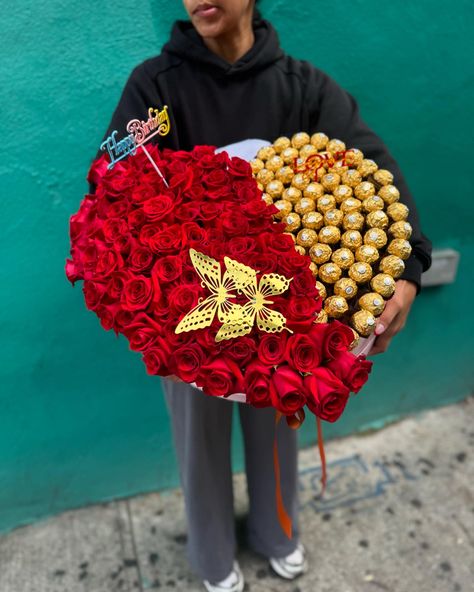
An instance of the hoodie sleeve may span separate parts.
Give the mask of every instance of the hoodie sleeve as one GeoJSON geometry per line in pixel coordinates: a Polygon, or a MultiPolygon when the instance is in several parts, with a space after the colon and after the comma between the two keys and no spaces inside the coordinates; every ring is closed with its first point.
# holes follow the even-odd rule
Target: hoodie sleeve
{"type": "Polygon", "coordinates": [[[326,133],[330,138],[338,138],[344,141],[348,146],[360,149],[366,157],[374,160],[380,167],[391,171],[394,176],[394,183],[400,191],[400,201],[406,204],[410,211],[408,219],[413,228],[413,233],[410,241],[413,250],[409,259],[405,261],[406,267],[401,278],[414,282],[420,291],[421,274],[431,266],[431,242],[421,231],[416,205],[401,171],[397,163],[383,142],[367,125],[361,118],[356,100],[327,75],[314,67],[310,66],[305,95],[306,103],[309,107],[309,119],[310,129],[312,133],[317,131],[326,133]]]}

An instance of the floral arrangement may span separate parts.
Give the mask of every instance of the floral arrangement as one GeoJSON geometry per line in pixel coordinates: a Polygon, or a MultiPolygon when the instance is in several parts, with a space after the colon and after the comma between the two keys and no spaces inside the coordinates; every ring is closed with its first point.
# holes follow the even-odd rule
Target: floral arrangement
{"type": "Polygon", "coordinates": [[[104,329],[126,336],[131,350],[141,353],[148,373],[161,376],[174,375],[187,383],[195,383],[208,395],[222,397],[241,392],[246,394],[247,402],[258,407],[274,406],[292,424],[303,422],[305,405],[320,419],[335,421],[342,414],[351,392],[358,392],[369,376],[371,363],[351,353],[355,335],[349,326],[338,321],[319,322],[323,300],[315,284],[310,256],[296,248],[293,236],[285,231],[288,222],[274,222],[282,210],[265,202],[248,162],[200,145],[190,152],[163,150],[150,146],[147,156],[140,152],[109,167],[105,154],[94,162],[89,173],[89,181],[97,187],[95,193],[86,195],[78,211],[70,220],[71,256],[65,267],[69,281],[82,280],[86,307],[96,313],[104,329]],[[164,177],[158,175],[150,158],[155,162],[164,177]]]}

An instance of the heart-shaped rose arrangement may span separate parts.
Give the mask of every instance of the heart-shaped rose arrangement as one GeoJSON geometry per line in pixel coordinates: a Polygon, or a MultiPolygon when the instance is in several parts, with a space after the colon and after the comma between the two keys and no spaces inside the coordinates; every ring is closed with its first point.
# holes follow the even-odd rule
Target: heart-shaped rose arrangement
{"type": "Polygon", "coordinates": [[[148,373],[162,376],[175,375],[185,382],[197,384],[208,395],[225,397],[238,392],[246,393],[248,403],[260,407],[273,406],[292,423],[303,421],[305,405],[322,420],[335,421],[345,408],[350,392],[357,392],[366,381],[371,363],[349,352],[355,338],[352,329],[336,320],[329,323],[315,323],[322,304],[310,266],[311,258],[296,251],[293,237],[285,233],[285,223],[275,222],[276,206],[266,204],[248,163],[207,146],[198,146],[192,152],[147,149],[164,176],[167,186],[142,151],[109,169],[105,155],[92,164],[88,179],[97,187],[95,193],[86,196],[70,222],[71,256],[65,267],[69,281],[84,280],[85,305],[97,314],[103,327],[125,335],[133,351],[141,352],[148,373]]]}

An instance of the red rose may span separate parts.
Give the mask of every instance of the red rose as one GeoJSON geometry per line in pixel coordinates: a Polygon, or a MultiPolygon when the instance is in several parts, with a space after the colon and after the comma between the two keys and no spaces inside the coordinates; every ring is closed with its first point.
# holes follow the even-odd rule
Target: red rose
{"type": "Polygon", "coordinates": [[[169,361],[170,351],[164,339],[158,338],[153,347],[149,347],[143,355],[143,360],[146,366],[147,373],[151,375],[169,376],[171,373],[169,369],[169,361]]]}
{"type": "Polygon", "coordinates": [[[111,249],[107,249],[99,254],[97,261],[96,270],[95,270],[97,275],[104,277],[108,276],[115,271],[123,267],[123,259],[119,253],[111,249]]]}
{"type": "Polygon", "coordinates": [[[186,382],[191,383],[195,381],[197,377],[201,367],[205,360],[205,355],[201,347],[196,343],[192,343],[180,347],[173,352],[173,361],[174,373],[181,379],[186,382]]]}
{"type": "Polygon", "coordinates": [[[267,366],[275,366],[279,364],[284,360],[287,337],[286,331],[277,335],[275,334],[266,334],[261,337],[258,349],[258,357],[261,362],[262,363],[267,366]]]}
{"type": "Polygon", "coordinates": [[[281,366],[276,369],[271,378],[270,387],[270,393],[272,404],[277,410],[286,415],[293,415],[305,405],[305,394],[302,377],[287,366],[281,366]]]}
{"type": "Polygon", "coordinates": [[[128,227],[127,223],[122,219],[110,218],[104,221],[102,229],[103,230],[104,238],[106,242],[112,243],[118,238],[128,232],[128,227]]]}
{"type": "Polygon", "coordinates": [[[229,161],[228,165],[228,169],[230,174],[236,177],[252,177],[252,171],[250,165],[247,161],[242,159],[238,157],[232,157],[229,161]]]}
{"type": "Polygon", "coordinates": [[[149,220],[154,221],[158,221],[168,217],[174,206],[172,200],[169,196],[165,195],[159,195],[147,200],[142,204],[143,210],[149,220]]]}
{"type": "Polygon", "coordinates": [[[157,232],[152,236],[148,238],[148,244],[154,253],[159,254],[173,251],[179,249],[181,246],[182,240],[181,225],[175,224],[167,227],[157,232]]]}
{"type": "Polygon", "coordinates": [[[160,281],[168,283],[176,280],[180,277],[182,270],[182,261],[180,256],[174,255],[168,255],[170,256],[163,257],[157,260],[152,271],[152,276],[156,275],[160,281]]]}
{"type": "Polygon", "coordinates": [[[287,320],[287,327],[291,330],[297,332],[307,332],[311,327],[313,325],[316,313],[320,310],[321,302],[307,295],[299,295],[295,296],[291,296],[285,303],[284,309],[282,311],[287,320]]]}
{"type": "Polygon", "coordinates": [[[290,293],[294,295],[303,294],[314,297],[315,299],[319,299],[319,295],[315,285],[315,280],[312,273],[309,269],[307,270],[301,271],[295,274],[290,285],[290,293]]]}
{"type": "Polygon", "coordinates": [[[223,213],[220,218],[220,221],[222,228],[226,235],[230,237],[235,236],[241,236],[247,234],[249,227],[249,223],[247,218],[241,213],[237,209],[232,211],[228,211],[223,213]]]}
{"type": "Polygon", "coordinates": [[[336,320],[327,325],[324,346],[324,357],[327,359],[331,359],[341,352],[347,351],[355,338],[354,333],[350,327],[336,320]]]}
{"type": "Polygon", "coordinates": [[[267,274],[272,273],[277,271],[278,265],[278,259],[275,254],[261,253],[257,253],[249,257],[249,264],[253,269],[257,270],[262,274],[267,274]]]}
{"type": "Polygon", "coordinates": [[[209,202],[203,201],[200,205],[200,212],[201,218],[205,221],[209,221],[214,219],[218,217],[222,213],[223,209],[223,204],[218,202],[209,202]]]}
{"type": "Polygon", "coordinates": [[[256,345],[254,339],[249,337],[244,336],[237,339],[230,339],[225,346],[225,353],[241,367],[244,367],[254,355],[256,351],[256,345]]]}
{"type": "Polygon", "coordinates": [[[147,308],[151,301],[153,296],[153,288],[151,280],[142,275],[140,275],[127,280],[122,290],[121,300],[123,307],[127,310],[142,310],[147,308]]]}
{"type": "Polygon", "coordinates": [[[208,242],[208,234],[206,230],[194,222],[187,222],[182,224],[183,246],[192,246],[195,248],[201,248],[207,246],[208,242]]]}
{"type": "Polygon", "coordinates": [[[124,334],[129,341],[129,346],[132,351],[142,351],[151,347],[160,335],[161,331],[160,326],[148,315],[140,313],[134,318],[133,322],[128,325],[124,331],[124,334]]]}
{"type": "Polygon", "coordinates": [[[251,252],[255,251],[257,245],[256,240],[252,238],[247,236],[242,236],[233,238],[227,243],[226,248],[229,258],[238,258],[251,252]]]}
{"type": "Polygon", "coordinates": [[[214,189],[224,187],[228,185],[230,180],[228,174],[224,170],[220,169],[216,169],[211,172],[204,175],[202,179],[203,184],[209,189],[214,189]]]}
{"type": "Polygon", "coordinates": [[[136,246],[131,252],[128,259],[128,265],[130,269],[135,273],[140,273],[150,268],[153,262],[154,257],[152,252],[146,247],[142,246],[136,246]]]}
{"type": "Polygon", "coordinates": [[[263,246],[267,248],[265,250],[280,256],[286,256],[287,253],[294,251],[294,241],[289,235],[285,234],[278,234],[274,232],[266,234],[264,238],[261,242],[263,242],[263,246]]]}
{"type": "Polygon", "coordinates": [[[106,290],[106,295],[108,300],[113,301],[120,299],[126,281],[130,278],[130,274],[128,272],[120,271],[112,274],[109,279],[106,290]]]}
{"type": "Polygon", "coordinates": [[[174,212],[176,219],[182,222],[192,221],[196,220],[199,215],[200,211],[199,203],[190,202],[179,205],[174,212]]]}
{"type": "Polygon", "coordinates": [[[95,310],[99,305],[105,292],[105,284],[88,280],[84,282],[83,291],[85,298],[86,305],[89,310],[95,310]]]}
{"type": "Polygon", "coordinates": [[[145,215],[142,209],[135,209],[130,211],[128,215],[128,224],[130,229],[137,230],[141,228],[146,221],[145,215]]]}
{"type": "Polygon", "coordinates": [[[341,352],[332,360],[328,363],[327,367],[353,392],[358,393],[367,380],[372,367],[372,362],[366,360],[364,355],[357,357],[353,354],[349,352],[341,352]]]}
{"type": "Polygon", "coordinates": [[[338,419],[344,410],[349,397],[349,390],[328,368],[320,367],[311,374],[304,378],[304,384],[306,391],[306,401],[307,405],[312,412],[323,420],[334,422],[338,419]]]}
{"type": "Polygon", "coordinates": [[[196,384],[203,389],[205,393],[214,396],[227,396],[233,393],[239,392],[243,392],[243,376],[238,366],[231,359],[221,356],[208,362],[201,367],[199,374],[196,380],[196,384]]]}
{"type": "Polygon", "coordinates": [[[202,290],[199,284],[182,284],[174,287],[168,294],[168,302],[173,311],[179,315],[183,313],[188,313],[198,304],[198,300],[202,290]]]}
{"type": "Polygon", "coordinates": [[[252,406],[263,408],[271,405],[270,390],[270,379],[271,371],[269,367],[258,361],[254,361],[247,366],[245,373],[245,390],[247,403],[254,405],[252,406]]]}
{"type": "Polygon", "coordinates": [[[312,339],[309,334],[296,334],[289,337],[286,348],[286,359],[291,367],[300,372],[305,373],[311,372],[317,368],[321,361],[321,354],[322,354],[320,345],[312,339]]]}

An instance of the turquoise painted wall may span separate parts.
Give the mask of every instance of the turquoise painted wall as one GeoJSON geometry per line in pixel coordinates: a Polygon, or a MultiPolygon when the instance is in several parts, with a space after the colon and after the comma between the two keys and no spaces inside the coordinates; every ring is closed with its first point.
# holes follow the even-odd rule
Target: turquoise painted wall
{"type": "MultiPolygon", "coordinates": [[[[6,529],[70,507],[169,486],[177,482],[166,411],[157,380],[147,377],[138,356],[127,351],[125,341],[101,330],[95,316],[85,310],[80,285],[73,290],[65,280],[63,268],[68,249],[68,217],[75,212],[86,188],[85,175],[130,70],[140,61],[159,52],[174,18],[183,14],[179,2],[154,1],[119,3],[107,0],[75,4],[62,0],[10,0],[0,23],[2,46],[0,97],[5,142],[0,168],[1,206],[0,265],[0,529],[6,529]]],[[[471,317],[462,320],[455,299],[472,295],[473,285],[470,261],[474,259],[471,140],[473,125],[474,84],[464,56],[472,55],[473,11],[471,0],[422,0],[415,3],[342,0],[331,4],[307,0],[267,1],[261,5],[266,16],[275,23],[286,51],[322,67],[358,97],[363,115],[387,142],[405,171],[418,202],[426,232],[438,247],[452,246],[463,254],[457,284],[425,291],[416,302],[409,326],[385,357],[378,359],[369,387],[352,402],[342,421],[325,431],[331,437],[374,426],[409,412],[458,400],[473,392],[471,317]],[[448,205],[457,209],[456,217],[449,215],[448,205]],[[447,170],[456,161],[455,175],[447,170]]],[[[301,430],[302,444],[314,439],[313,421],[301,430]]],[[[240,444],[236,436],[235,467],[241,467],[240,444]]]]}

